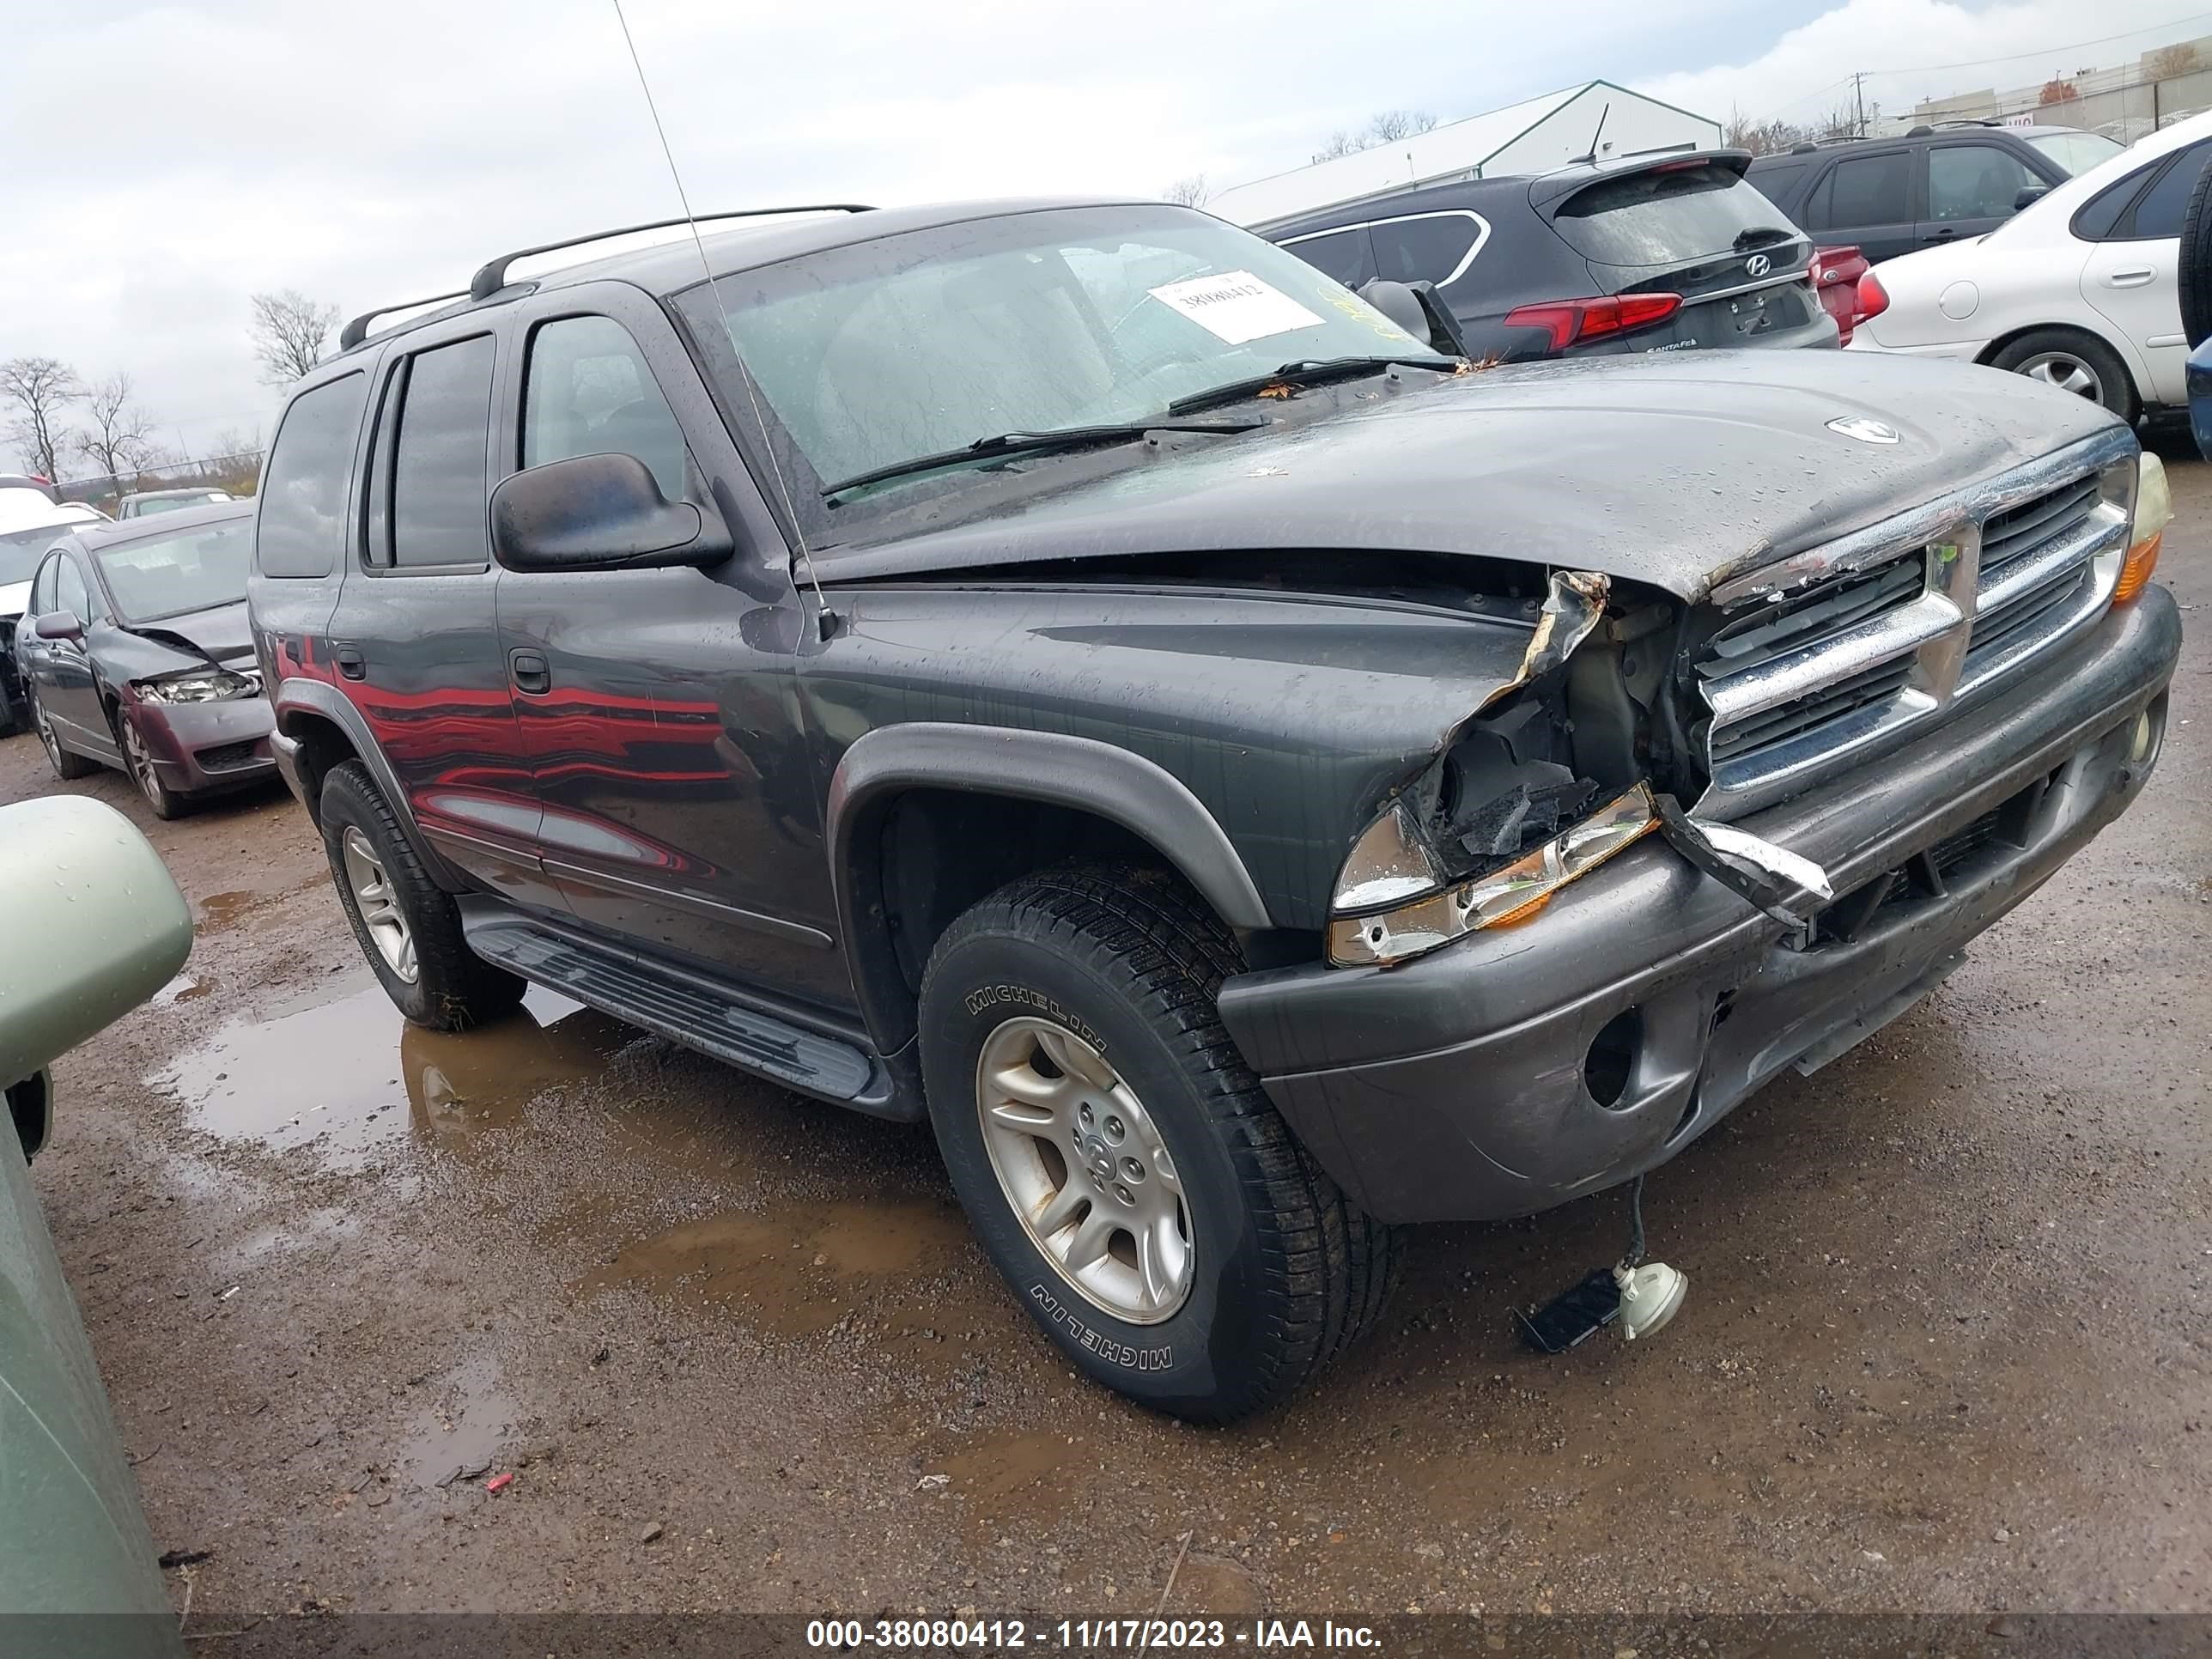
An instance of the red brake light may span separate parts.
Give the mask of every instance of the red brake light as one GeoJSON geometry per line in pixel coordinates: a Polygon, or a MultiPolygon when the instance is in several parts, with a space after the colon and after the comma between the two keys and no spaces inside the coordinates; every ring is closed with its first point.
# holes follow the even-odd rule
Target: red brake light
{"type": "Polygon", "coordinates": [[[1890,299],[1874,270],[1869,269],[1860,276],[1857,284],[1856,300],[1856,322],[1863,322],[1882,313],[1887,309],[1890,299]]]}
{"type": "Polygon", "coordinates": [[[1673,316],[1682,307],[1682,295],[1668,293],[1644,293],[1531,304],[1516,307],[1503,319],[1506,327],[1535,327],[1547,331],[1552,350],[1651,326],[1673,316]]]}

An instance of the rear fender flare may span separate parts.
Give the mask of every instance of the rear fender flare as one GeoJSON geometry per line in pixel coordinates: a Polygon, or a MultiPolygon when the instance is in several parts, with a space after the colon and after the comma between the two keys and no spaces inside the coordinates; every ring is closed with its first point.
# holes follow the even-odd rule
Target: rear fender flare
{"type": "Polygon", "coordinates": [[[416,856],[439,887],[458,893],[466,887],[446,861],[437,854],[416,824],[406,793],[359,710],[337,689],[319,681],[295,677],[283,681],[276,695],[274,715],[277,729],[289,737],[293,735],[291,716],[302,712],[326,719],[340,729],[390,806],[416,856]]]}

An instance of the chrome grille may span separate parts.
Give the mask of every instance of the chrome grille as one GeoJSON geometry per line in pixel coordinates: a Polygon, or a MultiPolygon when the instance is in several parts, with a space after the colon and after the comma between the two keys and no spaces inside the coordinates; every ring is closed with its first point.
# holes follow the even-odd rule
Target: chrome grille
{"type": "Polygon", "coordinates": [[[1691,717],[1712,779],[1700,812],[1724,819],[1785,797],[1844,765],[1892,746],[1944,709],[2000,679],[2094,619],[2106,605],[2124,547],[2136,447],[2130,434],[2115,429],[1771,568],[1721,584],[1713,594],[1721,616],[1692,662],[1700,710],[1691,717]]]}

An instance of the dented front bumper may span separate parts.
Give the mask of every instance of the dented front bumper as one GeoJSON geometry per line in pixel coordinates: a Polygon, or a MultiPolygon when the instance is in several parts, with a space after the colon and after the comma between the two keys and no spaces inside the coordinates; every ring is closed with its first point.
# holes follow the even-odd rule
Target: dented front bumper
{"type": "Polygon", "coordinates": [[[2032,892],[2131,800],[2154,765],[2181,631],[2172,595],[2155,586],[2106,618],[2013,694],[1960,715],[1906,748],[1737,826],[1823,866],[1837,896],[1805,938],[1700,871],[1654,836],[1566,888],[1527,923],[1477,933],[1395,968],[1303,968],[1246,974],[1224,984],[1223,1020],[1305,1146],[1363,1208],[1389,1222],[1493,1218],[1534,1212],[1626,1179],[1663,1162],[1784,1067],[1825,1061],[1933,987],[1967,942],[2032,892]],[[2135,755],[2147,717],[2150,747],[2135,755]]]}

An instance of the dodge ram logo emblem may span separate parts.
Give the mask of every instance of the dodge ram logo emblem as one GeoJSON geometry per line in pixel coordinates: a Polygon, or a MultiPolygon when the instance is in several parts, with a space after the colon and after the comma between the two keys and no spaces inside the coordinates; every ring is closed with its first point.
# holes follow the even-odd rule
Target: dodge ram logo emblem
{"type": "Polygon", "coordinates": [[[1751,277],[1759,277],[1768,274],[1771,267],[1771,257],[1764,253],[1755,253],[1746,261],[1746,271],[1751,277]]]}
{"type": "Polygon", "coordinates": [[[1900,434],[1895,428],[1880,421],[1861,416],[1832,419],[1826,423],[1829,430],[1865,443],[1893,446],[1899,441],[1900,434]]]}

